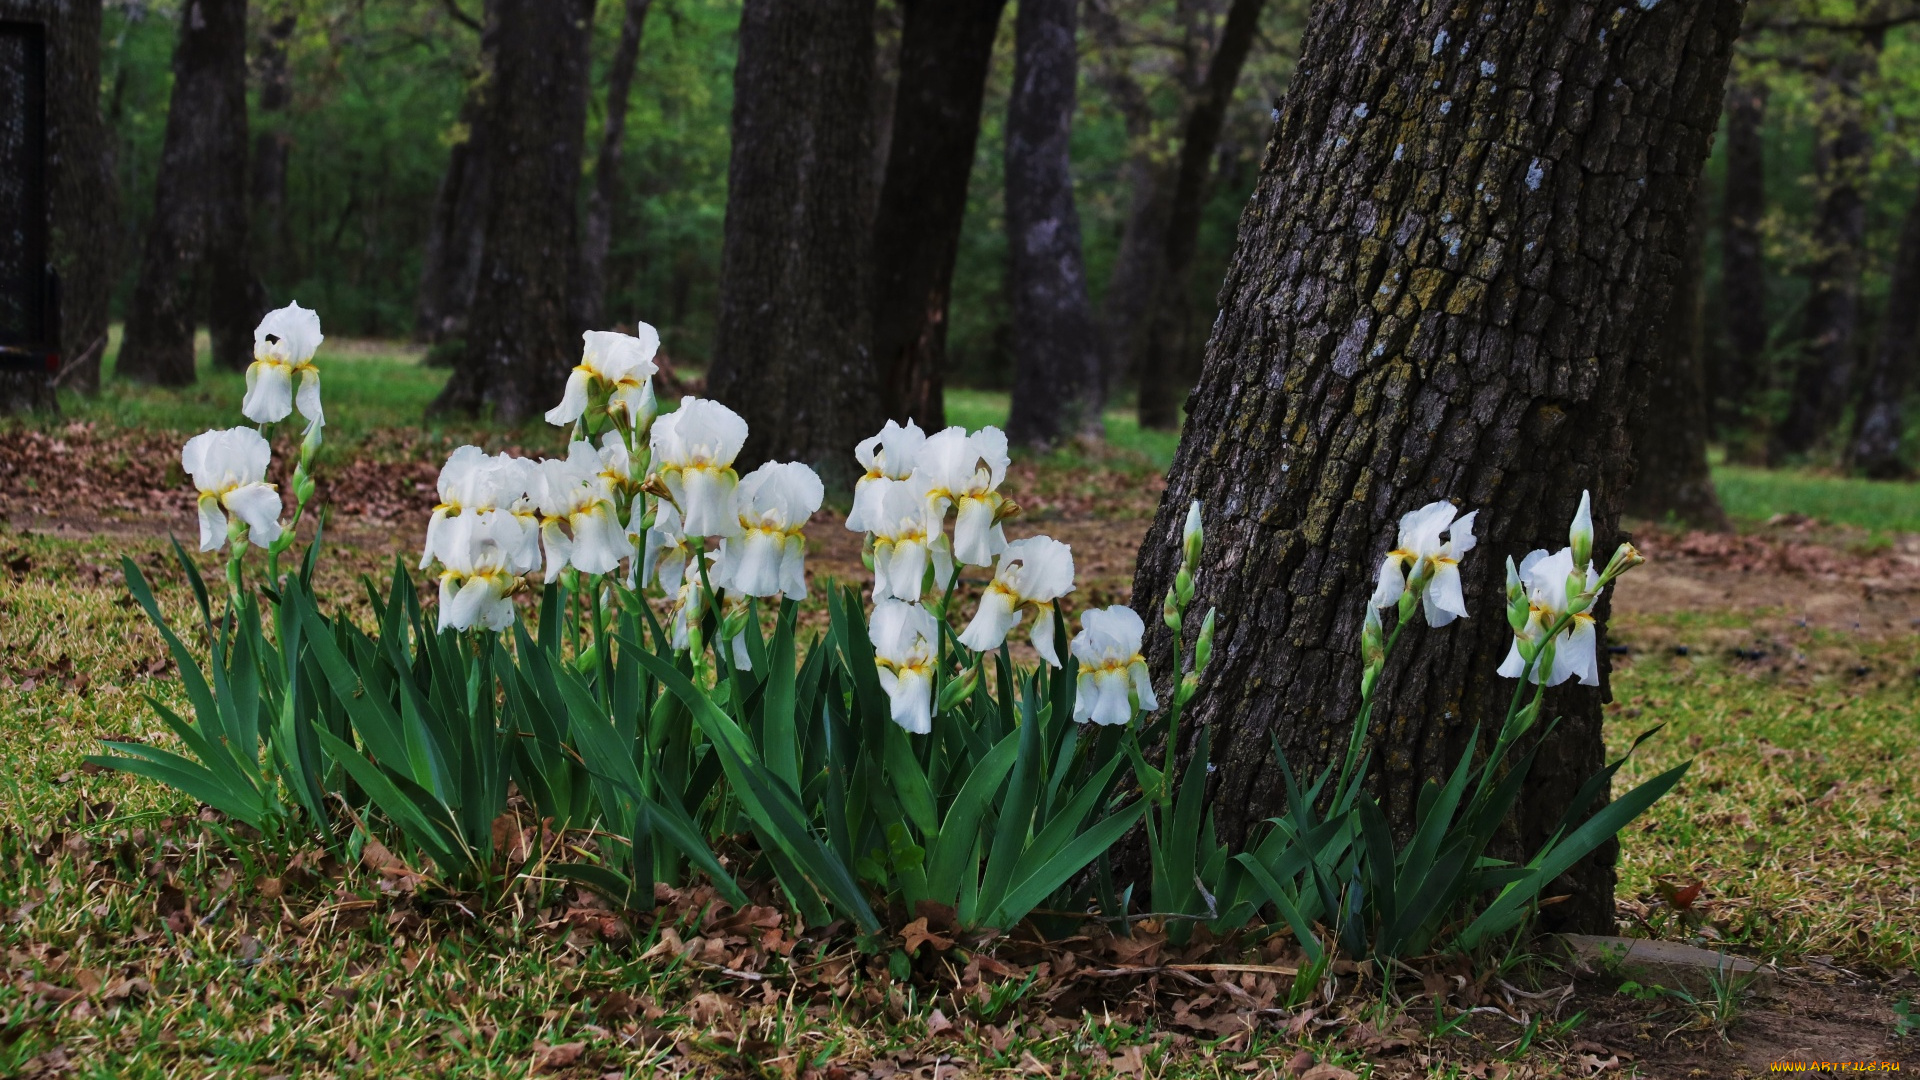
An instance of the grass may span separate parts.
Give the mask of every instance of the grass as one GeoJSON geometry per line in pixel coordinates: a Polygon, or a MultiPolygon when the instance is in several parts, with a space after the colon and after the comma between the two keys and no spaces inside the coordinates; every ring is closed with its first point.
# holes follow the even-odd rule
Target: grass
{"type": "MultiPolygon", "coordinates": [[[[398,894],[373,870],[239,862],[196,821],[193,802],[156,784],[87,770],[81,762],[100,736],[166,738],[144,698],[181,704],[158,641],[116,576],[122,553],[149,567],[164,607],[184,620],[189,602],[157,536],[25,536],[0,527],[0,950],[0,1076],[65,1062],[85,1076],[388,1074],[476,1076],[668,1074],[800,1076],[806,1068],[891,1056],[905,1072],[957,1054],[985,1073],[1031,1074],[1031,1061],[1100,1076],[1137,1058],[1154,1077],[1228,1077],[1282,1065],[1305,1043],[1268,1032],[1237,1041],[1191,1035],[1147,1016],[1103,1011],[1061,1019],[1011,981],[980,995],[927,996],[928,979],[906,985],[860,957],[796,957],[755,980],[727,977],[684,955],[644,958],[670,928],[689,941],[702,931],[697,904],[651,926],[633,927],[536,879],[495,911],[468,911],[458,897],[398,894]],[[941,1018],[964,1020],[956,1033],[937,1034],[941,1018]]],[[[1617,615],[1613,634],[1633,650],[1617,664],[1606,739],[1617,750],[1650,725],[1665,723],[1618,781],[1629,785],[1689,756],[1698,761],[1686,783],[1623,837],[1620,901],[1643,931],[1790,961],[1809,956],[1889,969],[1920,964],[1913,927],[1920,924],[1920,752],[1914,634],[1877,641],[1801,626],[1775,634],[1759,660],[1740,660],[1731,649],[1754,644],[1750,617],[1704,611],[1670,616],[1617,615]],[[1706,884],[1701,900],[1684,912],[1662,898],[1662,885],[1706,884]]],[[[1872,529],[1920,529],[1913,487],[1722,467],[1717,473],[1729,511],[1745,521],[1793,511],[1872,529]]],[[[395,353],[325,354],[331,453],[375,442],[383,428],[415,426],[446,375],[395,353]]],[[[65,399],[63,420],[183,432],[235,423],[240,377],[209,372],[196,387],[167,392],[110,384],[97,400],[65,399]]],[[[1036,486],[1066,490],[1164,470],[1177,440],[1108,414],[1109,448],[1069,447],[1029,462],[1036,486]]],[[[407,528],[333,552],[319,585],[340,603],[361,604],[353,578],[414,547],[418,535],[407,528]]],[[[1003,422],[1006,395],[958,389],[948,399],[954,423],[1003,422]]],[[[1314,1048],[1355,1069],[1357,1053],[1314,1048]]]]}
{"type": "Polygon", "coordinates": [[[1920,485],[1912,482],[1875,481],[1797,470],[1769,470],[1745,466],[1721,465],[1712,469],[1715,486],[1726,512],[1739,523],[1760,523],[1779,515],[1798,514],[1836,524],[1850,525],[1878,532],[1920,532],[1920,485]]]}

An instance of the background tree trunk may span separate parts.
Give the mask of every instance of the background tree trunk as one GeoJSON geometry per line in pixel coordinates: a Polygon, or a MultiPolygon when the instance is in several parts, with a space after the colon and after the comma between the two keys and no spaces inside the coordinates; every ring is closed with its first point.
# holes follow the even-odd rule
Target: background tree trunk
{"type": "Polygon", "coordinates": [[[569,274],[574,261],[576,204],[584,132],[588,55],[594,0],[497,0],[490,8],[493,61],[486,102],[487,185],[485,243],[462,355],[433,410],[475,413],[490,406],[499,422],[512,425],[539,414],[558,401],[565,373],[580,354],[568,304],[569,274]]]}
{"type": "Polygon", "coordinates": [[[122,377],[164,385],[188,385],[195,380],[193,339],[197,298],[211,292],[216,357],[234,347],[236,329],[243,347],[250,352],[253,321],[239,328],[231,324],[252,306],[221,295],[246,284],[245,182],[247,174],[246,60],[246,0],[189,0],[181,6],[181,23],[173,59],[174,80],[152,213],[117,366],[122,377]]]}
{"type": "MultiPolygon", "coordinates": [[[[435,343],[463,337],[484,249],[490,173],[486,134],[487,94],[493,45],[488,37],[482,43],[482,70],[471,79],[459,116],[459,137],[452,143],[437,194],[422,259],[422,276],[416,302],[415,335],[435,343]]],[[[486,26],[496,26],[498,20],[490,14],[486,26]]]]}
{"type": "Polygon", "coordinates": [[[108,159],[107,136],[99,111],[102,6],[100,0],[0,0],[0,18],[41,23],[45,38],[45,131],[46,256],[58,275],[60,293],[58,335],[62,366],[51,381],[42,372],[0,372],[0,411],[52,404],[54,385],[89,392],[98,388],[100,362],[106,346],[118,207],[108,159]]]}
{"type": "MultiPolygon", "coordinates": [[[[284,281],[298,278],[298,270],[288,264],[293,249],[285,215],[288,163],[292,139],[284,127],[286,112],[291,103],[291,78],[288,63],[288,46],[299,24],[296,11],[283,6],[270,15],[258,40],[257,66],[259,77],[251,182],[251,216],[248,230],[261,254],[252,261],[257,276],[284,281]]],[[[262,284],[254,298],[257,307],[267,307],[266,289],[262,284]]]]}
{"type": "Polygon", "coordinates": [[[1078,214],[1074,202],[1069,149],[1077,73],[1075,30],[1077,0],[1022,0],[1016,12],[1014,80],[1006,117],[1005,194],[1015,375],[1007,434],[1012,443],[1043,448],[1075,436],[1101,434],[1103,395],[1101,349],[1088,298],[1078,214]]]}
{"type": "Polygon", "coordinates": [[[1732,85],[1725,105],[1726,155],[1721,258],[1722,321],[1727,337],[1712,381],[1715,428],[1730,434],[1746,427],[1746,412],[1763,383],[1768,335],[1764,262],[1761,227],[1766,211],[1764,144],[1762,134],[1768,89],[1764,82],[1753,80],[1732,85]]]}
{"type": "Polygon", "coordinates": [[[1161,270],[1154,280],[1150,303],[1139,324],[1145,332],[1134,335],[1130,367],[1138,376],[1137,414],[1141,427],[1173,430],[1180,425],[1178,387],[1192,344],[1191,271],[1216,148],[1239,75],[1256,36],[1265,0],[1233,0],[1223,23],[1202,86],[1186,113],[1180,150],[1172,174],[1161,270]]]}
{"type": "Polygon", "coordinates": [[[880,426],[882,413],[871,347],[871,243],[873,0],[747,0],[743,9],[734,82],[733,137],[720,285],[720,315],[708,385],[709,394],[742,414],[753,428],[742,466],[778,459],[802,461],[814,467],[832,490],[850,490],[855,474],[852,446],[880,426]]]}
{"type": "Polygon", "coordinates": [[[580,329],[604,329],[606,284],[605,265],[620,206],[620,169],[628,103],[644,27],[651,0],[626,0],[622,29],[608,71],[604,122],[593,185],[587,199],[576,279],[574,321],[580,329]]]}
{"type": "MultiPolygon", "coordinates": [[[[1472,619],[1407,633],[1381,681],[1372,736],[1383,803],[1404,828],[1418,784],[1456,760],[1474,723],[1497,724],[1515,684],[1494,674],[1511,641],[1502,613],[1504,557],[1562,545],[1582,488],[1593,493],[1598,552],[1610,551],[1631,466],[1624,424],[1646,382],[1652,343],[1680,254],[1743,6],[1738,0],[1621,8],[1594,0],[1429,8],[1387,0],[1324,0],[1316,5],[1241,233],[1167,490],[1141,552],[1133,596],[1156,634],[1149,645],[1158,670],[1167,670],[1168,638],[1156,615],[1178,564],[1178,535],[1190,499],[1204,502],[1209,544],[1195,603],[1220,610],[1212,664],[1190,716],[1214,729],[1213,798],[1223,836],[1237,843],[1284,798],[1268,735],[1276,736],[1301,774],[1313,775],[1344,742],[1359,697],[1361,624],[1379,564],[1402,513],[1442,497],[1479,511],[1480,546],[1461,566],[1472,619]]],[[[1565,718],[1542,750],[1516,816],[1519,842],[1537,846],[1575,785],[1601,767],[1603,686],[1554,690],[1547,708],[1565,718]]],[[[1611,930],[1612,856],[1604,850],[1569,874],[1569,901],[1549,909],[1563,926],[1611,930]]]]}
{"type": "Polygon", "coordinates": [[[879,368],[886,414],[899,421],[913,419],[932,432],[946,426],[943,392],[949,296],[979,129],[983,93],[1004,0],[902,0],[903,19],[889,149],[873,229],[874,297],[873,313],[874,355],[879,368]]]}
{"type": "Polygon", "coordinates": [[[1820,206],[1814,230],[1815,257],[1809,271],[1811,294],[1807,302],[1801,353],[1794,375],[1789,410],[1769,441],[1768,463],[1776,465],[1814,450],[1834,431],[1849,394],[1857,345],[1860,282],[1864,257],[1866,207],[1861,186],[1871,146],[1860,115],[1859,91],[1854,79],[1843,75],[1826,88],[1822,122],[1823,132],[1815,154],[1820,206]]]}
{"type": "Polygon", "coordinates": [[[1657,521],[1670,518],[1698,528],[1725,530],[1729,525],[1714,488],[1707,453],[1710,396],[1707,391],[1703,326],[1705,232],[1709,214],[1706,186],[1699,183],[1699,197],[1679,267],[1673,276],[1669,305],[1653,347],[1652,371],[1645,402],[1629,428],[1635,468],[1623,509],[1628,514],[1657,521]]]}
{"type": "Polygon", "coordinates": [[[1880,336],[1856,409],[1856,423],[1848,454],[1851,466],[1878,480],[1908,478],[1913,471],[1900,454],[1904,429],[1904,399],[1912,390],[1920,360],[1920,190],[1905,215],[1890,278],[1889,291],[1880,336]]]}
{"type": "Polygon", "coordinates": [[[1144,325],[1142,314],[1149,310],[1158,278],[1164,268],[1164,245],[1171,187],[1163,146],[1153,137],[1154,115],[1147,93],[1134,76],[1126,46],[1124,24],[1106,5],[1090,3],[1084,7],[1087,27],[1099,46],[1091,52],[1094,74],[1124,118],[1128,139],[1135,149],[1126,164],[1126,186],[1130,193],[1127,218],[1102,302],[1103,396],[1110,400],[1134,375],[1135,333],[1144,325]]]}

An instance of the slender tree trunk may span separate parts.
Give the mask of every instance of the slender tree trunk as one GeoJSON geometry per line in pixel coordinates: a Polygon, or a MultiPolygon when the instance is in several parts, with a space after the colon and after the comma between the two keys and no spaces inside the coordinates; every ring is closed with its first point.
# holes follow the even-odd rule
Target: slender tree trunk
{"type": "MultiPolygon", "coordinates": [[[[99,113],[101,0],[0,0],[0,19],[40,23],[44,28],[44,127],[41,134],[45,206],[43,258],[57,273],[59,298],[52,327],[61,365],[57,373],[38,371],[0,371],[0,412],[53,404],[55,386],[91,392],[98,387],[100,361],[106,347],[117,211],[104,126],[99,113]]],[[[29,74],[24,58],[8,57],[0,69],[15,78],[29,74]]],[[[25,107],[0,107],[0,118],[27,120],[25,107]]],[[[0,173],[13,180],[25,179],[27,170],[10,162],[0,173]]],[[[25,235],[30,224],[8,222],[5,231],[25,235]]],[[[28,134],[0,120],[11,136],[28,134]]],[[[39,275],[43,266],[19,268],[39,275]]]]}
{"type": "Polygon", "coordinates": [[[1171,429],[1179,427],[1178,383],[1187,358],[1192,351],[1192,266],[1216,148],[1238,78],[1256,36],[1264,0],[1233,0],[1225,19],[1203,83],[1187,113],[1168,204],[1163,267],[1156,281],[1130,366],[1138,375],[1138,419],[1143,428],[1171,429]]]}
{"type": "Polygon", "coordinates": [[[499,422],[512,425],[537,415],[557,402],[564,378],[580,353],[567,298],[575,250],[576,206],[585,118],[588,53],[594,0],[497,0],[489,10],[493,58],[486,115],[488,191],[485,215],[485,245],[461,358],[432,409],[473,414],[490,407],[499,422]]]}
{"type": "Polygon", "coordinates": [[[1876,479],[1900,479],[1912,476],[1912,468],[1903,458],[1904,399],[1912,391],[1920,364],[1920,190],[1905,215],[1892,269],[1887,305],[1879,340],[1856,409],[1856,423],[1848,454],[1851,466],[1876,479]]]}
{"type": "Polygon", "coordinates": [[[1761,225],[1766,211],[1764,144],[1762,133],[1768,90],[1764,82],[1754,80],[1737,83],[1730,88],[1725,105],[1726,139],[1726,176],[1723,199],[1722,284],[1722,321],[1725,328],[1725,345],[1711,383],[1715,428],[1730,434],[1748,427],[1747,412],[1763,382],[1768,332],[1761,225]]]}
{"type": "MultiPolygon", "coordinates": [[[[1222,306],[1164,498],[1141,551],[1133,595],[1155,631],[1149,653],[1165,671],[1170,643],[1156,615],[1179,564],[1179,536],[1190,499],[1204,503],[1209,538],[1195,603],[1220,613],[1212,661],[1182,735],[1210,724],[1217,766],[1210,798],[1224,837],[1237,843],[1285,797],[1270,738],[1277,738],[1299,775],[1314,776],[1344,742],[1359,699],[1361,621],[1400,514],[1442,497],[1479,512],[1480,545],[1460,566],[1471,618],[1437,631],[1419,625],[1404,635],[1381,680],[1371,736],[1381,797],[1399,828],[1408,824],[1418,784],[1455,762],[1475,725],[1497,725],[1515,684],[1494,674],[1512,640],[1503,615],[1503,559],[1562,544],[1582,489],[1592,489],[1598,552],[1610,551],[1630,470],[1625,423],[1646,385],[1652,346],[1681,251],[1743,7],[1739,0],[1620,7],[1595,0],[1426,7],[1389,0],[1325,0],[1315,5],[1221,296],[1222,306]]],[[[1536,847],[1577,784],[1602,767],[1601,687],[1563,687],[1549,693],[1548,712],[1565,717],[1541,749],[1516,816],[1517,842],[1536,847]]],[[[1552,891],[1572,898],[1549,909],[1564,926],[1611,929],[1612,855],[1599,851],[1552,891]]]]}
{"type": "MultiPolygon", "coordinates": [[[[299,24],[296,12],[284,7],[269,17],[260,35],[257,59],[259,86],[252,166],[250,233],[260,254],[254,261],[254,268],[261,277],[285,280],[297,277],[297,270],[290,265],[292,246],[285,215],[288,163],[292,138],[285,127],[286,113],[291,103],[291,77],[288,62],[288,46],[299,24]]],[[[264,286],[255,301],[266,302],[264,286]]]]}
{"type": "Polygon", "coordinates": [[[605,115],[593,186],[587,198],[575,287],[575,322],[581,329],[604,329],[606,284],[605,266],[619,210],[620,196],[620,169],[629,98],[650,0],[626,0],[622,30],[608,70],[605,115]]]}
{"type": "Polygon", "coordinates": [[[440,182],[422,262],[422,278],[416,304],[415,335],[433,342],[463,338],[484,251],[490,168],[486,134],[486,84],[476,79],[461,107],[460,138],[451,145],[447,165],[440,182]]]}
{"type": "Polygon", "coordinates": [[[1860,284],[1867,212],[1862,188],[1871,144],[1862,122],[1857,85],[1844,76],[1826,89],[1822,122],[1824,133],[1815,154],[1821,205],[1814,229],[1815,258],[1810,270],[1811,293],[1806,309],[1802,350],[1795,372],[1788,414],[1774,432],[1768,448],[1769,462],[1776,465],[1814,450],[1836,429],[1849,394],[1857,345],[1860,284]]]}
{"type": "Polygon", "coordinates": [[[1069,149],[1077,73],[1075,32],[1077,0],[1022,0],[1016,12],[1014,81],[1006,121],[1006,211],[1015,372],[1007,437],[1016,444],[1042,448],[1078,436],[1102,434],[1103,381],[1100,342],[1088,299],[1078,214],[1074,201],[1069,149]]]}
{"type": "MultiPolygon", "coordinates": [[[[195,379],[193,339],[197,298],[210,293],[216,300],[210,310],[216,357],[235,346],[235,321],[252,305],[234,302],[230,290],[247,288],[245,209],[247,156],[245,0],[189,0],[181,6],[181,23],[173,59],[174,80],[153,209],[117,366],[120,376],[161,385],[188,385],[195,379]]],[[[241,346],[250,351],[252,322],[237,330],[241,346]]]]}
{"type": "Polygon", "coordinates": [[[1656,520],[1671,518],[1702,529],[1725,530],[1729,525],[1714,488],[1707,453],[1710,396],[1707,391],[1703,326],[1705,229],[1709,214],[1706,184],[1699,183],[1696,210],[1678,269],[1673,276],[1669,305],[1653,347],[1652,370],[1645,402],[1629,428],[1636,469],[1622,509],[1630,515],[1656,520]]]}
{"type": "Polygon", "coordinates": [[[873,0],[745,0],[734,83],[733,136],[720,288],[720,318],[708,383],[709,395],[742,413],[753,430],[742,464],[777,459],[802,461],[816,468],[831,489],[850,490],[854,477],[853,444],[880,427],[882,412],[871,348],[871,243],[873,0]]]}
{"type": "Polygon", "coordinates": [[[1144,89],[1130,72],[1117,17],[1098,6],[1089,4],[1084,10],[1099,47],[1092,54],[1106,61],[1096,76],[1124,118],[1129,142],[1135,148],[1126,165],[1126,186],[1130,193],[1127,218],[1102,303],[1103,393],[1109,400],[1134,374],[1130,360],[1139,351],[1134,339],[1149,309],[1164,262],[1164,244],[1171,187],[1162,146],[1153,138],[1154,115],[1144,89]]]}
{"type": "Polygon", "coordinates": [[[995,35],[1006,0],[902,0],[903,20],[889,150],[873,228],[874,287],[874,354],[880,370],[886,414],[899,420],[914,419],[930,431],[946,426],[943,392],[950,291],[980,123],[981,106],[995,35]]]}

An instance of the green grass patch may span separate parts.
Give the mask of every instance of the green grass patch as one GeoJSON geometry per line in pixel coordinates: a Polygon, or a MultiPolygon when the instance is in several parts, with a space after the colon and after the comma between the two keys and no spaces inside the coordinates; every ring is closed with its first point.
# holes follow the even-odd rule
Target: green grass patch
{"type": "Polygon", "coordinates": [[[1834,524],[1850,525],[1880,532],[1920,532],[1920,485],[1912,482],[1876,481],[1796,470],[1770,470],[1744,466],[1722,465],[1713,468],[1713,480],[1725,511],[1738,522],[1765,522],[1777,515],[1798,514],[1834,524]]]}

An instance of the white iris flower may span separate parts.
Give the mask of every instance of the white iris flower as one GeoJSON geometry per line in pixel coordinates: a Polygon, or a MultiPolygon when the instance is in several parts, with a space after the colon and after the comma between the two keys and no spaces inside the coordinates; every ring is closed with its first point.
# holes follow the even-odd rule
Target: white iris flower
{"type": "Polygon", "coordinates": [[[880,433],[862,441],[855,447],[855,458],[867,471],[856,483],[852,505],[846,520],[847,529],[858,532],[876,531],[874,516],[882,493],[891,486],[890,482],[905,480],[913,474],[921,451],[927,441],[925,433],[912,420],[904,427],[889,419],[880,433]]]}
{"type": "Polygon", "coordinates": [[[686,535],[729,537],[737,534],[741,525],[733,507],[733,493],[739,481],[733,465],[747,438],[748,426],[742,417],[718,402],[691,397],[683,399],[678,409],[659,419],[652,429],[650,441],[654,467],[679,508],[686,535]]]}
{"type": "Polygon", "coordinates": [[[1080,664],[1073,717],[1077,721],[1090,721],[1103,725],[1125,724],[1132,718],[1136,696],[1140,708],[1149,712],[1159,707],[1142,650],[1145,627],[1139,615],[1124,604],[1082,612],[1082,631],[1071,640],[1070,650],[1080,664]]]}
{"type": "Polygon", "coordinates": [[[242,405],[243,415],[257,423],[272,423],[285,419],[296,406],[312,427],[324,426],[319,374],[311,360],[324,338],[317,313],[295,303],[268,313],[255,330],[254,360],[246,371],[246,392],[242,405]],[[294,375],[301,376],[296,400],[294,375]]]}
{"type": "Polygon", "coordinates": [[[477,446],[467,445],[455,449],[441,470],[437,483],[439,501],[430,517],[420,568],[425,569],[436,558],[451,566],[449,553],[464,551],[468,542],[465,535],[483,513],[500,509],[510,520],[500,522],[494,537],[507,549],[510,563],[527,573],[540,567],[538,520],[531,496],[539,481],[536,463],[503,453],[489,456],[477,446]]]}
{"type": "Polygon", "coordinates": [[[1061,666],[1054,643],[1053,613],[1055,601],[1073,590],[1074,568],[1070,546],[1043,535],[1010,542],[1000,557],[994,577],[982,595],[977,612],[959,640],[970,649],[982,652],[997,649],[1030,609],[1036,616],[1030,639],[1038,654],[1053,667],[1061,666]]]}
{"type": "Polygon", "coordinates": [[[524,544],[522,523],[507,510],[488,510],[471,514],[471,526],[460,531],[460,543],[441,555],[445,568],[440,577],[439,630],[467,630],[478,624],[494,631],[505,631],[513,625],[514,611],[510,596],[520,588],[525,567],[519,550],[524,544]]]}
{"type": "Polygon", "coordinates": [[[1440,627],[1467,615],[1457,563],[1478,543],[1472,531],[1477,511],[1455,518],[1456,509],[1450,502],[1438,501],[1403,515],[1400,522],[1397,546],[1385,556],[1371,605],[1377,608],[1395,605],[1408,588],[1418,589],[1429,625],[1440,627]]]}
{"type": "Polygon", "coordinates": [[[1007,501],[996,490],[1005,478],[1009,462],[1006,437],[1000,429],[990,426],[970,435],[961,427],[950,427],[928,438],[921,449],[914,474],[925,495],[928,533],[943,532],[948,507],[956,509],[952,548],[954,558],[964,565],[987,566],[1008,546],[999,521],[1007,501]]]}
{"type": "Polygon", "coordinates": [[[873,536],[874,596],[917,603],[924,593],[929,562],[934,568],[937,587],[951,579],[952,561],[943,532],[929,536],[923,498],[915,482],[880,478],[868,490],[873,496],[866,523],[873,536]]]}
{"type": "Polygon", "coordinates": [[[541,517],[541,533],[546,553],[546,581],[553,582],[568,564],[586,574],[606,574],[616,569],[620,559],[634,555],[633,545],[619,519],[606,480],[600,475],[603,465],[601,454],[585,441],[576,441],[570,445],[568,458],[540,461],[538,504],[541,517]]]}
{"type": "Polygon", "coordinates": [[[281,499],[275,485],[263,481],[272,455],[267,441],[256,429],[242,427],[204,432],[191,438],[183,448],[181,462],[197,489],[201,551],[215,551],[224,546],[228,536],[227,512],[247,524],[249,537],[256,546],[267,548],[280,536],[281,499]]]}
{"type": "Polygon", "coordinates": [[[922,606],[893,599],[877,600],[869,624],[870,639],[874,648],[879,680],[890,699],[891,719],[911,734],[928,734],[931,730],[933,680],[938,644],[938,626],[933,616],[922,606]]]}
{"type": "Polygon", "coordinates": [[[767,462],[739,482],[735,495],[738,529],[734,535],[722,541],[712,572],[714,587],[745,596],[766,597],[781,596],[798,601],[808,595],[804,570],[805,541],[801,530],[823,501],[824,488],[816,472],[805,464],[767,462]]]}
{"type": "MultiPolygon", "coordinates": [[[[1569,578],[1576,572],[1572,548],[1564,548],[1551,554],[1543,549],[1532,551],[1520,564],[1519,575],[1527,594],[1530,615],[1499,670],[1500,676],[1518,678],[1527,667],[1521,645],[1523,639],[1536,657],[1545,645],[1545,634],[1569,611],[1569,578]]],[[[1583,685],[1598,685],[1597,636],[1591,605],[1573,615],[1572,624],[1555,639],[1551,670],[1544,672],[1537,663],[1530,675],[1530,681],[1551,686],[1577,675],[1583,685]]],[[[1598,599],[1600,576],[1590,563],[1584,568],[1588,590],[1598,599]]]]}
{"type": "Polygon", "coordinates": [[[624,417],[628,428],[640,428],[658,412],[650,377],[657,372],[658,331],[650,325],[642,323],[636,325],[637,336],[605,331],[588,331],[583,334],[583,359],[570,374],[560,403],[544,415],[550,423],[563,426],[575,422],[585,414],[596,392],[606,393],[608,413],[624,417]]]}

